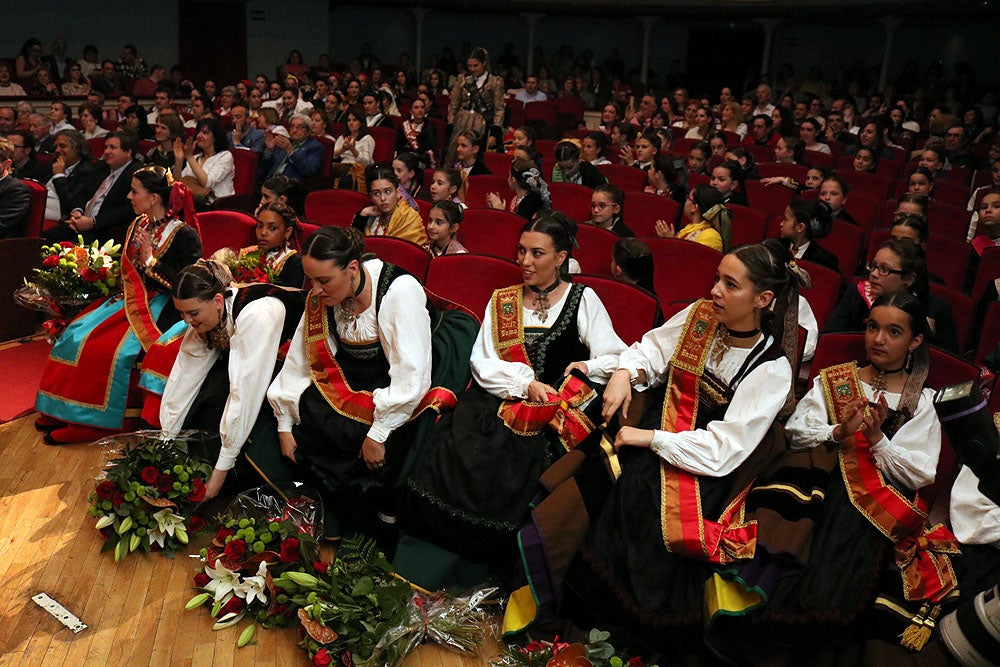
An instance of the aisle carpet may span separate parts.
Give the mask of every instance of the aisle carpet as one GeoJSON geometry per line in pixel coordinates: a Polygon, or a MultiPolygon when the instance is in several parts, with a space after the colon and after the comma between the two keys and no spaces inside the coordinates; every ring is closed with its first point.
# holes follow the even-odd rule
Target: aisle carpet
{"type": "Polygon", "coordinates": [[[29,413],[34,409],[35,396],[45,363],[51,348],[42,335],[29,338],[0,343],[0,423],[4,423],[29,413]]]}

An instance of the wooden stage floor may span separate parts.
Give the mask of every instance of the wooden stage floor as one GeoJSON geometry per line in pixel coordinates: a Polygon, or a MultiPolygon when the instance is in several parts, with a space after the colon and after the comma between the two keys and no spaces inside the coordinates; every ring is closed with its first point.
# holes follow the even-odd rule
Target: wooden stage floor
{"type": "MultiPolygon", "coordinates": [[[[188,557],[132,556],[116,565],[110,553],[100,553],[101,540],[87,511],[87,498],[106,455],[91,445],[46,447],[32,425],[36,415],[30,415],[0,426],[0,665],[157,665],[207,666],[212,665],[310,665],[306,652],[297,648],[298,634],[294,629],[256,630],[256,644],[237,650],[236,640],[246,623],[213,633],[207,611],[185,612],[184,605],[193,594],[191,583],[198,561],[188,557]],[[84,621],[90,627],[76,636],[30,600],[31,596],[44,591],[84,621]]],[[[419,647],[404,663],[405,667],[485,667],[496,652],[496,643],[488,640],[484,658],[460,656],[431,645],[419,647]]]]}

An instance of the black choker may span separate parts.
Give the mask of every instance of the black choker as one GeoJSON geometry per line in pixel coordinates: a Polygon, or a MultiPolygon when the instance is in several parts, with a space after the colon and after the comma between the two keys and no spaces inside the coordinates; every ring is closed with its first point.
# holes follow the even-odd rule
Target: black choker
{"type": "Polygon", "coordinates": [[[875,376],[872,381],[871,385],[876,391],[883,392],[887,390],[887,384],[885,376],[900,373],[906,368],[906,364],[896,369],[890,370],[884,370],[877,365],[873,363],[871,365],[876,372],[875,376]]]}
{"type": "Polygon", "coordinates": [[[753,337],[760,333],[761,330],[758,328],[747,331],[735,331],[727,328],[729,334],[732,338],[741,339],[748,339],[753,337]]]}
{"type": "Polygon", "coordinates": [[[871,362],[871,365],[876,372],[882,375],[890,375],[899,373],[905,370],[906,366],[905,364],[896,369],[890,370],[880,368],[877,364],[871,362]]]}
{"type": "Polygon", "coordinates": [[[352,296],[357,297],[362,293],[366,286],[366,272],[362,264],[360,267],[360,274],[359,285],[352,296]]]}
{"type": "Polygon", "coordinates": [[[561,281],[560,277],[557,276],[553,284],[546,288],[540,288],[533,285],[529,285],[529,288],[535,293],[539,295],[547,295],[556,289],[560,285],[561,281]]]}

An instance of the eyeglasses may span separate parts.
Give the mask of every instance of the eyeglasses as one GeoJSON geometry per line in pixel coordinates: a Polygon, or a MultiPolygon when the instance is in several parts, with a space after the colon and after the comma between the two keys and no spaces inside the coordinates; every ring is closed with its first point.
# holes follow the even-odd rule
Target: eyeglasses
{"type": "Polygon", "coordinates": [[[871,273],[875,273],[880,276],[884,277],[892,274],[899,275],[904,275],[908,272],[898,269],[894,269],[884,265],[880,265],[873,261],[866,264],[866,269],[871,273]]]}
{"type": "Polygon", "coordinates": [[[591,202],[590,205],[591,209],[603,210],[612,205],[604,202],[591,202]]]}

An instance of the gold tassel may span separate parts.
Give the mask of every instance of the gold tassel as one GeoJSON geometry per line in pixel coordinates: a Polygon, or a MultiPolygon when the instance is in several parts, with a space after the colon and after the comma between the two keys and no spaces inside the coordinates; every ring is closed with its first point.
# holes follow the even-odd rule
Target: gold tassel
{"type": "Polygon", "coordinates": [[[942,610],[938,604],[929,609],[929,605],[925,603],[914,618],[912,623],[901,635],[901,645],[905,648],[915,651],[921,651],[933,633],[937,618],[942,610]]]}

